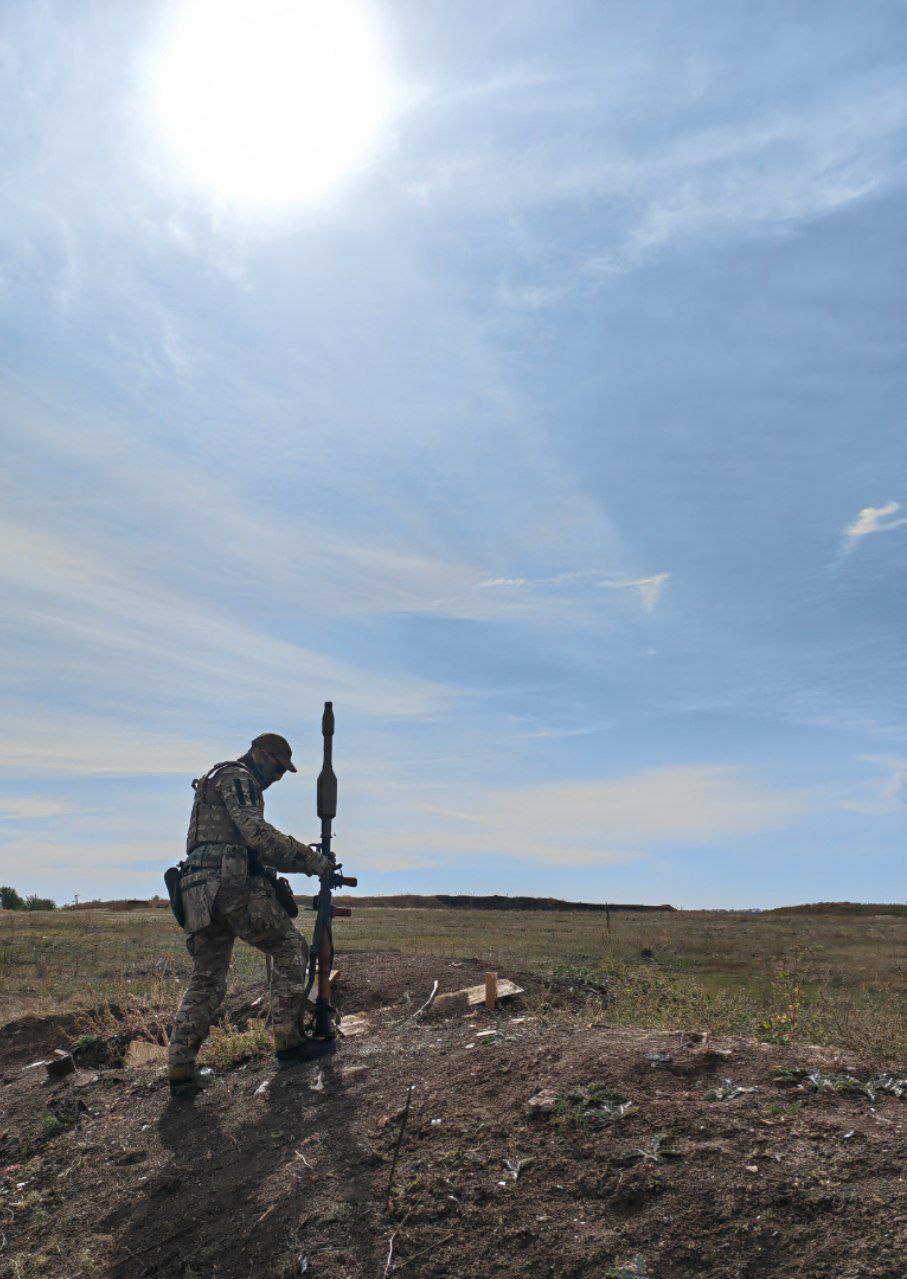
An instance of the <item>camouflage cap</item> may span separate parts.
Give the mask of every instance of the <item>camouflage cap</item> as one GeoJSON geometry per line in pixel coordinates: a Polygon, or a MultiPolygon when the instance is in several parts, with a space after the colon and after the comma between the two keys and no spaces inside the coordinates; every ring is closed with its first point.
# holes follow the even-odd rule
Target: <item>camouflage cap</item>
{"type": "Polygon", "coordinates": [[[264,733],[256,737],[251,744],[252,748],[259,748],[271,755],[290,772],[296,773],[297,769],[292,762],[292,753],[290,745],[283,736],[273,733],[264,733]]]}

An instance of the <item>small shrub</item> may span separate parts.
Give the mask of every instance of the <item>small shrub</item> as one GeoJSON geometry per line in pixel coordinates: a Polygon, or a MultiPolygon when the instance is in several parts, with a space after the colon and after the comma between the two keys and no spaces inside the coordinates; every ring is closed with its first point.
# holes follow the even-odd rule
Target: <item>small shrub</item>
{"type": "Polygon", "coordinates": [[[57,906],[56,902],[49,898],[42,898],[35,894],[31,894],[25,900],[24,908],[30,911],[45,910],[56,910],[57,906]]]}

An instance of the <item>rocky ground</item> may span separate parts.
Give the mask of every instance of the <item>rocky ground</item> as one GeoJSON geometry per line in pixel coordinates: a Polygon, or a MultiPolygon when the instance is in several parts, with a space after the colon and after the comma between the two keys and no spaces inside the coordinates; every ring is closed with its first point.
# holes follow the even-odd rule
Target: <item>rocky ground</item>
{"type": "MultiPolygon", "coordinates": [[[[822,1279],[901,1279],[907,1254],[907,1106],[896,1076],[881,1076],[851,1053],[610,1027],[584,1016],[583,994],[514,975],[527,992],[496,1012],[454,1013],[436,1021],[412,1017],[438,977],[443,992],[481,981],[482,966],[373,952],[345,957],[341,989],[345,1010],[368,1012],[368,1031],[344,1040],[336,1056],[277,1076],[268,1057],[258,1055],[218,1074],[215,1086],[193,1103],[171,1103],[158,1064],[125,1066],[120,1038],[57,1083],[31,1062],[57,1047],[71,1045],[82,1026],[77,1016],[26,1018],[0,1029],[0,1275],[23,1279],[38,1275],[247,1279],[254,1276],[417,1277],[552,1276],[730,1279],[746,1276],[822,1279]]],[[[236,1021],[246,1016],[253,991],[230,1009],[236,1021]]]]}

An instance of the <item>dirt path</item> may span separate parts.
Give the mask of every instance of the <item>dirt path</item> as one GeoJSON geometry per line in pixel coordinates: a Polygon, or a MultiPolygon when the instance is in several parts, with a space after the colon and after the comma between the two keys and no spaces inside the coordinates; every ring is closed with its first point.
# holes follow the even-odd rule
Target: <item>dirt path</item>
{"type": "Polygon", "coordinates": [[[529,982],[524,1006],[426,1024],[407,1021],[437,975],[449,991],[478,979],[481,966],[374,954],[346,960],[346,1008],[371,1009],[371,1033],[345,1041],[335,1058],[277,1076],[263,1057],[229,1071],[195,1104],[171,1104],[158,1071],[101,1068],[53,1085],[23,1066],[73,1032],[63,1019],[25,1019],[0,1031],[0,1274],[18,1279],[41,1275],[247,1279],[251,1276],[428,1277],[651,1275],[654,1279],[778,1276],[795,1279],[901,1279],[907,1239],[904,1169],[907,1105],[893,1095],[825,1091],[777,1073],[797,1069],[869,1079],[873,1072],[828,1050],[798,1050],[740,1041],[702,1044],[675,1034],[591,1027],[574,1006],[562,1015],[542,1012],[543,991],[529,982]],[[385,1190],[408,1084],[415,1085],[389,1206],[385,1190]],[[716,1100],[726,1078],[745,1091],[716,1100]]]}

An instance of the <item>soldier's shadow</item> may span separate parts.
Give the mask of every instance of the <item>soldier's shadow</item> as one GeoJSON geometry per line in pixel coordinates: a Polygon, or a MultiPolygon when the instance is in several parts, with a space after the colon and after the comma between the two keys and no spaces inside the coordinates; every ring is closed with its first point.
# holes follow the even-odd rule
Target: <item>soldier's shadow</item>
{"type": "Polygon", "coordinates": [[[313,1063],[273,1077],[265,1096],[254,1097],[250,1079],[228,1076],[193,1102],[168,1102],[157,1125],[161,1145],[170,1156],[145,1184],[141,1198],[111,1216],[104,1226],[115,1235],[115,1257],[110,1273],[118,1279],[145,1275],[214,1277],[218,1279],[300,1272],[293,1260],[304,1247],[307,1163],[318,1164],[319,1172],[343,1165],[344,1199],[357,1199],[356,1222],[348,1222],[357,1237],[363,1273],[370,1273],[374,1260],[366,1221],[369,1186],[355,1186],[361,1154],[350,1145],[349,1126],[352,1107],[344,1092],[334,1058],[323,1070],[324,1091],[310,1089],[320,1067],[313,1063]]]}

